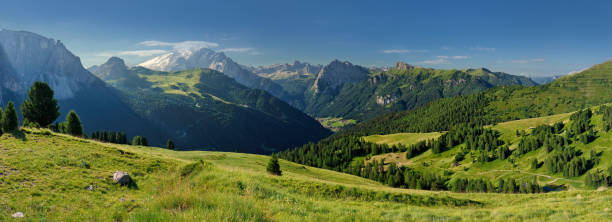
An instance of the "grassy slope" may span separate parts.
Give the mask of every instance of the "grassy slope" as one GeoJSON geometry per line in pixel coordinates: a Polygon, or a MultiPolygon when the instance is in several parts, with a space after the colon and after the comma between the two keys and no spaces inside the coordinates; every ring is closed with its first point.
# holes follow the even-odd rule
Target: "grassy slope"
{"type": "Polygon", "coordinates": [[[602,220],[610,217],[610,210],[606,203],[612,202],[612,191],[576,191],[541,194],[519,195],[497,194],[466,194],[398,189],[390,188],[362,178],[326,170],[308,167],[281,160],[282,177],[272,176],[264,172],[268,157],[248,154],[194,151],[188,152],[178,152],[149,147],[139,147],[107,144],[33,130],[16,138],[6,133],[0,140],[0,221],[12,220],[10,215],[18,211],[25,212],[26,219],[58,221],[103,221],[116,220],[139,221],[324,221],[425,220],[495,220],[499,221],[518,220],[602,220]],[[115,170],[129,171],[135,180],[139,188],[120,187],[112,183],[111,176],[115,170]],[[85,189],[91,184],[95,186],[94,192],[85,189]],[[196,166],[191,171],[186,165],[196,166]]]}
{"type": "Polygon", "coordinates": [[[381,144],[383,143],[391,145],[401,144],[406,145],[410,145],[421,141],[438,138],[442,134],[438,132],[433,132],[431,133],[400,133],[384,135],[372,135],[364,137],[364,141],[371,142],[381,144]]]}
{"type": "MultiPolygon", "coordinates": [[[[428,171],[437,171],[441,173],[445,171],[451,171],[455,175],[472,177],[477,176],[486,177],[490,179],[502,177],[508,177],[521,178],[525,181],[537,176],[538,181],[542,184],[566,184],[570,185],[570,189],[584,189],[584,176],[568,178],[564,178],[562,173],[552,174],[543,167],[533,171],[530,166],[532,159],[537,157],[539,162],[543,162],[547,155],[543,148],[527,153],[516,160],[516,166],[505,160],[497,160],[486,163],[472,163],[473,157],[467,155],[465,160],[461,161],[459,166],[456,167],[452,166],[454,156],[464,144],[462,144],[440,154],[432,154],[430,149],[422,154],[410,159],[405,159],[405,153],[391,153],[374,156],[373,159],[379,160],[384,158],[387,163],[394,162],[398,164],[428,171]]],[[[552,124],[559,121],[567,122],[571,113],[565,113],[556,115],[543,117],[519,120],[500,123],[490,127],[496,130],[500,131],[502,140],[511,142],[510,149],[515,149],[520,138],[516,134],[516,129],[528,131],[533,127],[543,124],[552,124]]],[[[598,152],[604,151],[600,157],[600,163],[595,167],[604,170],[612,164],[612,133],[608,132],[600,132],[596,140],[586,145],[580,143],[576,143],[576,148],[582,150],[583,154],[587,156],[593,148],[598,152]]],[[[393,140],[387,140],[390,144],[394,144],[390,141],[404,140],[407,144],[419,142],[421,136],[427,135],[427,133],[407,133],[405,137],[400,136],[403,134],[375,135],[374,138],[393,138],[393,140]]],[[[595,115],[592,122],[596,130],[601,131],[601,115],[595,115]]],[[[373,137],[369,136],[365,139],[373,137]]]]}

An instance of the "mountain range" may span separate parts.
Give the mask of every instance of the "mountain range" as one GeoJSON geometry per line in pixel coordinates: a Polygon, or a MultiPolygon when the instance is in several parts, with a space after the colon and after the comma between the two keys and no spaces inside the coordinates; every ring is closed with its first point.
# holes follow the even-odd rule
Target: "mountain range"
{"type": "Polygon", "coordinates": [[[220,72],[210,69],[199,68],[173,72],[154,71],[140,66],[128,68],[122,59],[113,57],[96,69],[94,73],[122,92],[128,104],[140,115],[166,130],[169,137],[176,141],[183,147],[197,147],[210,149],[232,151],[238,149],[243,152],[258,153],[266,153],[279,150],[283,148],[318,140],[327,136],[331,133],[322,127],[318,122],[265,91],[246,87],[220,72]]]}
{"type": "Polygon", "coordinates": [[[47,82],[54,91],[60,107],[61,115],[58,120],[62,120],[71,108],[77,110],[86,130],[115,130],[124,131],[130,135],[145,134],[150,137],[152,144],[162,144],[163,132],[154,127],[150,123],[139,116],[126,104],[122,100],[120,95],[115,88],[111,87],[88,71],[83,67],[79,58],[71,53],[60,41],[44,37],[34,33],[23,31],[0,30],[0,79],[2,79],[2,86],[0,90],[0,104],[4,106],[9,101],[13,101],[19,104],[25,99],[26,92],[35,80],[47,82]]]}
{"type": "Polygon", "coordinates": [[[510,85],[535,86],[535,82],[526,77],[512,75],[499,72],[493,72],[485,68],[461,70],[440,70],[413,66],[399,61],[394,68],[367,68],[344,61],[334,60],[326,65],[314,65],[297,61],[291,64],[279,64],[268,66],[250,67],[237,64],[222,53],[217,53],[209,49],[201,49],[192,53],[177,52],[155,57],[139,65],[156,70],[175,70],[198,67],[215,69],[231,77],[236,76],[235,70],[240,70],[241,76],[248,76],[252,79],[264,79],[280,87],[282,92],[275,91],[271,93],[291,105],[314,117],[335,117],[363,121],[383,113],[406,110],[420,106],[436,99],[478,92],[492,87],[510,85]],[[224,69],[223,64],[236,68],[230,69],[230,74],[224,69]],[[204,55],[207,59],[197,59],[204,55]]]}
{"type": "MultiPolygon", "coordinates": [[[[27,90],[34,81],[46,81],[54,91],[62,114],[58,120],[63,120],[68,111],[73,109],[77,111],[87,133],[98,130],[123,131],[130,137],[138,135],[147,137],[151,145],[161,146],[168,139],[175,140],[179,148],[188,146],[203,149],[210,149],[266,153],[320,139],[331,134],[315,120],[274,97],[265,91],[244,87],[225,75],[210,70],[196,69],[182,73],[155,72],[141,67],[128,70],[123,61],[116,58],[111,59],[105,64],[94,68],[99,77],[82,67],[80,59],[74,55],[60,42],[31,32],[3,30],[0,33],[0,104],[4,106],[9,101],[14,101],[18,105],[25,99],[27,90]],[[198,84],[190,92],[195,92],[198,96],[167,93],[157,86],[165,84],[174,87],[184,87],[185,82],[171,82],[173,76],[192,75],[188,83],[198,84]],[[140,78],[141,73],[158,79],[140,78]],[[130,87],[137,87],[130,90],[121,90],[130,87]],[[211,87],[223,86],[223,89],[211,87]],[[177,121],[182,118],[187,121],[177,121]]],[[[242,68],[226,58],[227,65],[218,64],[214,67],[228,71],[242,68]]],[[[275,85],[272,81],[254,76],[251,80],[261,80],[262,85],[266,82],[275,85]]]]}

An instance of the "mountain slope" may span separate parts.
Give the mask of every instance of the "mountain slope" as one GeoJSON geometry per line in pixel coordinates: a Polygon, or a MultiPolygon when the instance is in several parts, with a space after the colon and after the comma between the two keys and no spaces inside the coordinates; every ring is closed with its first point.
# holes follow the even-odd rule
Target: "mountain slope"
{"type": "MultiPolygon", "coordinates": [[[[537,84],[527,78],[496,72],[492,72],[486,69],[450,70],[443,70],[415,67],[399,62],[395,67],[386,71],[368,70],[355,66],[334,71],[330,73],[326,72],[328,65],[319,73],[311,90],[305,92],[305,112],[318,117],[339,117],[364,121],[384,113],[400,111],[416,108],[437,99],[479,92],[495,86],[515,85],[533,86],[537,84]],[[326,76],[336,76],[328,80],[330,87],[323,86],[326,76]],[[351,75],[344,75],[344,70],[350,70],[351,75]],[[320,79],[324,82],[316,82],[320,79]]],[[[335,66],[333,62],[330,66],[335,66]]]]}
{"type": "Polygon", "coordinates": [[[70,109],[76,110],[82,120],[86,132],[97,130],[125,131],[129,136],[142,135],[149,137],[152,144],[161,144],[165,139],[163,133],[153,127],[137,115],[123,102],[115,90],[83,68],[79,58],[74,55],[60,42],[30,32],[4,30],[0,32],[0,77],[3,81],[0,87],[0,104],[6,104],[10,99],[18,104],[24,100],[28,89],[34,81],[43,81],[48,83],[55,92],[55,96],[58,100],[62,115],[57,119],[61,122],[70,109]]]}
{"type": "Polygon", "coordinates": [[[165,71],[179,71],[188,69],[207,68],[219,71],[232,78],[237,82],[251,88],[264,90],[279,98],[284,98],[284,93],[281,87],[277,84],[267,79],[254,74],[242,66],[238,64],[221,52],[216,52],[207,48],[203,48],[198,50],[186,50],[173,52],[152,58],[138,65],[152,70],[165,71]]]}
{"type": "Polygon", "coordinates": [[[390,188],[373,181],[341,173],[301,165],[280,160],[283,176],[273,176],[265,172],[265,164],[270,157],[248,154],[197,151],[179,152],[152,147],[140,147],[108,144],[33,130],[24,133],[25,141],[7,134],[0,136],[0,182],[0,196],[4,207],[0,208],[0,221],[16,220],[10,216],[17,212],[23,212],[26,220],[75,221],[273,221],[307,221],[311,220],[330,221],[365,221],[374,219],[419,221],[430,220],[510,221],[529,220],[539,221],[552,220],[604,221],[609,217],[608,204],[611,190],[595,191],[570,191],[531,195],[436,192],[390,188]],[[112,173],[118,170],[129,172],[138,188],[121,187],[112,183],[112,173]],[[93,190],[87,190],[92,185],[93,190]]]}
{"type": "Polygon", "coordinates": [[[121,62],[115,62],[116,58],[98,67],[97,73],[106,70],[127,70],[122,74],[107,78],[107,82],[115,86],[125,94],[125,99],[137,113],[156,124],[160,128],[165,129],[181,149],[186,147],[232,151],[236,150],[253,153],[267,153],[280,150],[284,148],[318,140],[330,134],[318,122],[292,107],[262,90],[250,89],[237,83],[232,79],[219,72],[208,69],[198,69],[175,72],[162,72],[154,71],[141,67],[128,68],[121,62]]]}
{"type": "Polygon", "coordinates": [[[592,67],[582,72],[562,77],[548,84],[532,87],[524,87],[514,86],[493,88],[477,94],[442,99],[416,109],[383,115],[358,125],[345,133],[355,135],[386,134],[405,132],[427,132],[448,130],[453,125],[470,122],[483,125],[512,120],[537,117],[569,112],[600,104],[612,102],[612,61],[592,67]]]}

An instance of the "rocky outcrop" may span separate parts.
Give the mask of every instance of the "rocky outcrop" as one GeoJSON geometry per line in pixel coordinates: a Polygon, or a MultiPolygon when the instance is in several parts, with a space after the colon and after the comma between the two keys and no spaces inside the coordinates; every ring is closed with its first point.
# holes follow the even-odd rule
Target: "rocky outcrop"
{"type": "Polygon", "coordinates": [[[399,70],[404,70],[404,71],[414,68],[414,67],[406,63],[402,62],[397,62],[394,67],[394,69],[399,70]]]}
{"type": "Polygon", "coordinates": [[[329,64],[322,68],[320,72],[317,75],[314,84],[312,88],[316,93],[323,90],[327,88],[336,88],[346,83],[357,82],[364,81],[368,79],[368,69],[357,65],[354,65],[347,61],[343,62],[338,60],[334,60],[329,64]]]}
{"type": "Polygon", "coordinates": [[[309,76],[314,75],[319,73],[322,68],[322,65],[314,65],[307,63],[303,63],[296,60],[291,64],[287,63],[285,64],[277,64],[268,66],[250,67],[249,70],[255,74],[264,77],[274,79],[280,79],[287,78],[295,76],[309,76]]]}
{"type": "Polygon", "coordinates": [[[124,60],[116,57],[112,57],[107,60],[107,62],[99,66],[91,67],[89,69],[92,73],[101,79],[106,81],[111,80],[118,79],[126,76],[130,74],[128,68],[125,64],[124,60]]]}
{"type": "Polygon", "coordinates": [[[113,174],[113,181],[118,184],[123,185],[129,185],[132,181],[131,177],[130,176],[127,172],[118,171],[113,174]]]}
{"type": "Polygon", "coordinates": [[[0,30],[0,43],[5,54],[8,55],[8,61],[15,73],[15,78],[22,89],[27,88],[36,81],[43,81],[48,83],[55,91],[56,98],[61,99],[72,98],[77,91],[94,83],[97,79],[86,70],[82,66],[80,59],[67,50],[65,46],[59,41],[47,38],[31,32],[20,31],[0,30]]]}

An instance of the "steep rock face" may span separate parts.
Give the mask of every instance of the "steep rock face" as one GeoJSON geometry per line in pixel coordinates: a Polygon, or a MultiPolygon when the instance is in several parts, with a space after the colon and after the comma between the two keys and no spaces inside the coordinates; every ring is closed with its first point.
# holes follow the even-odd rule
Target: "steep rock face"
{"type": "Polygon", "coordinates": [[[54,97],[58,100],[61,116],[56,120],[62,122],[69,110],[75,110],[80,117],[86,133],[96,130],[102,130],[125,131],[129,136],[140,135],[147,136],[152,144],[160,145],[166,136],[160,130],[153,127],[146,121],[140,117],[122,101],[115,89],[111,87],[83,68],[80,59],[67,50],[61,42],[50,39],[31,32],[20,31],[0,30],[0,86],[0,105],[4,105],[9,101],[14,101],[18,106],[25,98],[28,88],[36,81],[47,82],[54,91],[54,97]]]}
{"type": "Polygon", "coordinates": [[[357,65],[354,65],[347,61],[341,63],[339,60],[335,60],[321,69],[316,78],[312,87],[315,93],[328,88],[335,88],[340,86],[346,83],[357,82],[363,81],[368,79],[368,69],[357,65]]]}
{"type": "Polygon", "coordinates": [[[95,75],[101,79],[107,81],[107,80],[116,79],[129,75],[128,67],[125,64],[124,60],[116,57],[112,57],[107,60],[107,62],[101,65],[89,70],[95,75]]]}
{"type": "Polygon", "coordinates": [[[0,33],[0,45],[2,45],[4,53],[8,56],[8,60],[11,65],[22,88],[26,88],[36,81],[45,81],[54,89],[58,99],[65,99],[73,97],[75,92],[82,88],[94,83],[97,79],[81,66],[80,59],[67,50],[61,42],[38,35],[30,32],[3,30],[0,33]]]}
{"type": "Polygon", "coordinates": [[[282,87],[268,79],[262,78],[254,74],[240,65],[236,63],[230,58],[223,53],[219,53],[206,48],[204,48],[194,51],[187,50],[174,52],[155,57],[138,65],[140,66],[154,70],[163,71],[176,71],[199,68],[209,68],[221,72],[237,81],[239,83],[251,88],[261,89],[265,90],[282,99],[284,96],[282,87]]]}
{"type": "Polygon", "coordinates": [[[295,76],[310,75],[314,75],[319,73],[322,68],[322,65],[314,65],[307,63],[303,63],[297,60],[290,64],[277,64],[268,66],[250,67],[249,70],[257,75],[268,78],[275,79],[280,79],[287,78],[295,76]]]}
{"type": "Polygon", "coordinates": [[[397,62],[395,65],[394,69],[406,71],[410,69],[414,68],[414,67],[406,63],[402,62],[397,62]]]}

